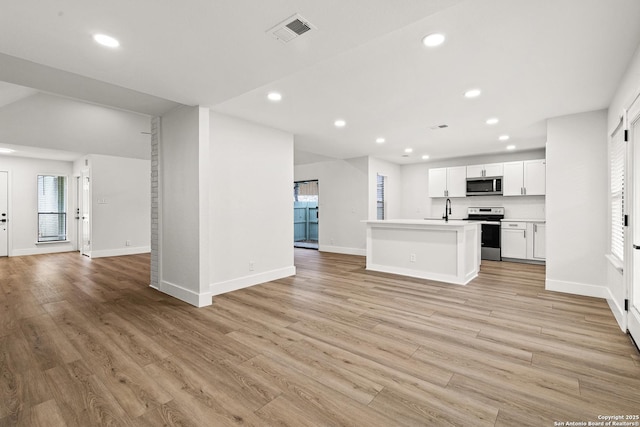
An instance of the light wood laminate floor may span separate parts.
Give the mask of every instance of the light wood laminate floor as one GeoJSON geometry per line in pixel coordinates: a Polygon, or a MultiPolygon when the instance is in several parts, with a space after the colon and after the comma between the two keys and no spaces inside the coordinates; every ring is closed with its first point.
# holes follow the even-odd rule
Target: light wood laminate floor
{"type": "Polygon", "coordinates": [[[483,261],[480,277],[465,287],[364,271],[364,258],[298,249],[295,253],[298,275],[216,297],[212,306],[198,309],[148,288],[149,255],[142,255],[90,260],[73,253],[0,259],[0,425],[51,426],[137,425],[146,426],[268,426],[553,426],[555,422],[598,421],[598,416],[640,414],[640,358],[635,347],[619,329],[604,300],[544,291],[544,266],[483,261]]]}

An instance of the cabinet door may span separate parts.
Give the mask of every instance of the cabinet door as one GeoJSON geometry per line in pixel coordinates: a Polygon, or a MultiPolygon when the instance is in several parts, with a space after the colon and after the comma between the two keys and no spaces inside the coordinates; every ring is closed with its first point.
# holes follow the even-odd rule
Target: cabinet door
{"type": "Polygon", "coordinates": [[[447,168],[447,191],[448,197],[466,197],[466,166],[461,166],[459,167],[455,167],[447,168]]]}
{"type": "Polygon", "coordinates": [[[533,223],[533,259],[546,259],[546,254],[545,250],[546,244],[546,224],[542,223],[533,223]]]}
{"type": "Polygon", "coordinates": [[[546,160],[532,160],[523,162],[524,169],[523,173],[525,192],[526,195],[545,195],[546,191],[546,160]]]}
{"type": "Polygon", "coordinates": [[[469,165],[471,166],[466,166],[466,176],[469,178],[476,178],[483,177],[484,175],[484,165],[469,165]]]}
{"type": "Polygon", "coordinates": [[[504,258],[508,258],[527,259],[526,223],[503,223],[501,230],[501,256],[504,258]]]}
{"type": "Polygon", "coordinates": [[[504,172],[504,164],[502,163],[495,163],[493,164],[488,164],[484,166],[485,173],[484,176],[487,177],[499,177],[503,176],[504,172]]]}
{"type": "Polygon", "coordinates": [[[429,169],[429,181],[428,185],[429,197],[446,197],[447,181],[447,168],[437,168],[435,169],[429,169]]]}
{"type": "Polygon", "coordinates": [[[510,162],[508,163],[504,163],[503,186],[503,196],[518,196],[523,195],[524,180],[523,179],[523,162],[510,162]]]}

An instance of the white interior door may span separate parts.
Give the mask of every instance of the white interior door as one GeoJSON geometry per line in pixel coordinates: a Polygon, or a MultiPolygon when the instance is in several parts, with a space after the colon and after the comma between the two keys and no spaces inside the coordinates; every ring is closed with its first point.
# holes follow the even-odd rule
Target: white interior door
{"type": "Polygon", "coordinates": [[[8,256],[8,172],[4,171],[0,171],[0,257],[8,256]]]}
{"type": "Polygon", "coordinates": [[[85,170],[82,174],[82,207],[81,211],[82,225],[82,237],[81,254],[87,256],[91,256],[91,234],[90,211],[91,204],[90,189],[91,189],[89,171],[85,170]]]}
{"type": "Polygon", "coordinates": [[[628,304],[627,327],[636,344],[640,346],[640,99],[637,99],[627,113],[628,133],[628,143],[632,145],[633,157],[632,171],[633,203],[632,221],[633,237],[633,245],[631,265],[631,280],[626,283],[629,283],[628,298],[628,304]]]}
{"type": "Polygon", "coordinates": [[[82,253],[82,233],[81,208],[83,187],[82,186],[82,176],[75,176],[75,204],[74,208],[75,210],[74,215],[75,223],[75,249],[82,253]]]}

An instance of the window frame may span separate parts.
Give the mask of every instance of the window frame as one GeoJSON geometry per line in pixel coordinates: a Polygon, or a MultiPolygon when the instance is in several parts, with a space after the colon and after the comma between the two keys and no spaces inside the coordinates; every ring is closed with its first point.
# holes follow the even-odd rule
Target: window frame
{"type": "Polygon", "coordinates": [[[386,176],[378,173],[376,175],[376,220],[385,220],[387,216],[387,203],[385,195],[386,190],[387,178],[386,176]]]}
{"type": "Polygon", "coordinates": [[[611,135],[609,146],[609,214],[610,218],[609,239],[610,240],[609,249],[611,256],[622,265],[624,264],[625,254],[625,239],[626,241],[625,229],[626,201],[627,203],[626,191],[628,187],[626,174],[628,153],[623,122],[621,122],[611,135]]]}
{"type": "Polygon", "coordinates": [[[36,244],[58,243],[67,242],[69,241],[68,213],[69,201],[69,179],[68,175],[57,173],[38,173],[36,177],[36,244]],[[40,182],[41,177],[49,177],[62,178],[64,179],[63,188],[64,193],[63,196],[62,209],[60,212],[60,204],[58,203],[57,212],[47,211],[41,211],[40,206],[41,199],[40,194],[41,187],[40,182]],[[40,216],[46,214],[52,214],[63,215],[63,220],[61,223],[64,227],[63,233],[58,233],[57,238],[52,239],[47,237],[57,237],[55,236],[42,236],[42,231],[40,219],[40,216]]]}

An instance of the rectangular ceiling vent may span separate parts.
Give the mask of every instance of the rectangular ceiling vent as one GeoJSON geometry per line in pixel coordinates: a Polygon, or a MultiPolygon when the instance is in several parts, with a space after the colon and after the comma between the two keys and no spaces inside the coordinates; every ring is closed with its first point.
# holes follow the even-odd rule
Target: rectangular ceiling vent
{"type": "Polygon", "coordinates": [[[290,41],[316,27],[311,24],[308,21],[298,14],[293,15],[267,31],[277,39],[285,43],[290,41]]]}

